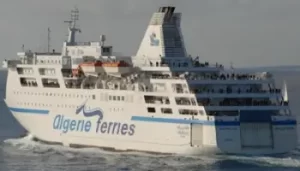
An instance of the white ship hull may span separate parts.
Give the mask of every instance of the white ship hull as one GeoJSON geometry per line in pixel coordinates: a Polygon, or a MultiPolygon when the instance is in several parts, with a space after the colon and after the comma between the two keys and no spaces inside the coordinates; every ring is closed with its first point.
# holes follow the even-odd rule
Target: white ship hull
{"type": "MultiPolygon", "coordinates": [[[[36,138],[43,141],[57,143],[67,146],[90,146],[125,151],[129,150],[150,152],[195,155],[202,155],[206,153],[223,153],[249,155],[265,155],[285,153],[289,152],[297,147],[297,130],[296,115],[289,110],[287,95],[281,96],[272,75],[265,73],[246,74],[225,71],[223,65],[210,65],[206,62],[188,56],[185,47],[181,30],[181,13],[174,13],[175,7],[161,7],[158,12],[153,14],[139,48],[135,56],[113,56],[112,46],[103,45],[105,37],[101,36],[101,42],[88,42],[82,43],[76,42],[75,35],[80,29],[76,27],[76,21],[79,17],[71,17],[68,41],[64,42],[61,54],[51,53],[34,53],[30,51],[18,53],[19,60],[5,60],[4,65],[8,70],[5,102],[14,116],[25,129],[36,138]],[[92,61],[92,70],[74,71],[80,65],[85,66],[92,61]],[[97,68],[100,61],[102,68],[97,68]]],[[[78,10],[72,10],[72,16],[78,15],[78,10]]]]}
{"type": "MultiPolygon", "coordinates": [[[[74,109],[61,110],[55,109],[46,110],[23,108],[16,107],[9,107],[13,115],[26,130],[37,139],[48,142],[59,143],[68,146],[98,147],[115,151],[138,151],[160,153],[166,153],[190,155],[199,155],[209,153],[213,154],[220,153],[251,155],[265,155],[285,153],[294,149],[297,145],[296,136],[296,126],[293,121],[286,121],[274,123],[272,131],[271,144],[273,145],[262,147],[242,147],[241,138],[241,130],[238,122],[219,122],[219,126],[215,126],[213,122],[202,120],[190,120],[155,117],[144,117],[129,115],[123,112],[123,117],[114,113],[107,112],[103,111],[103,118],[99,125],[97,116],[91,117],[84,117],[82,113],[76,114],[74,109]],[[197,123],[202,125],[202,132],[199,132],[196,138],[192,132],[192,122],[197,123]],[[196,139],[200,145],[192,146],[192,139],[196,139]]],[[[267,139],[260,139],[262,144],[267,143],[267,139]]],[[[259,138],[268,137],[266,133],[259,138]]],[[[13,106],[12,103],[7,102],[8,106],[13,106]]],[[[253,139],[252,141],[259,141],[259,139],[253,139]]]]}

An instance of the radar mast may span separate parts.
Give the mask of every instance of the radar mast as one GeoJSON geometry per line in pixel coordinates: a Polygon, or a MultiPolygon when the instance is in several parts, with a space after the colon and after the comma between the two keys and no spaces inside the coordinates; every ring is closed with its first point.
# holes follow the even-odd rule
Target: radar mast
{"type": "Polygon", "coordinates": [[[79,34],[81,31],[76,25],[76,21],[80,20],[79,19],[79,11],[77,7],[76,7],[72,10],[71,11],[71,19],[67,21],[64,21],[64,23],[68,23],[69,24],[69,28],[68,41],[67,40],[68,45],[75,45],[76,41],[75,43],[75,35],[78,30],[79,34]]]}

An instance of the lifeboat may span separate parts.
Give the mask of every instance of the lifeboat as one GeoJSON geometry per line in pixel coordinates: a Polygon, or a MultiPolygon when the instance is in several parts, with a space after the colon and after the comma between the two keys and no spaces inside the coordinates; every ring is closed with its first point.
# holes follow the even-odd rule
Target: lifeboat
{"type": "Polygon", "coordinates": [[[118,61],[114,62],[104,62],[102,65],[102,66],[106,73],[118,73],[123,74],[128,73],[130,72],[132,68],[129,64],[124,61],[118,61]]]}
{"type": "Polygon", "coordinates": [[[127,63],[124,61],[111,61],[105,62],[98,61],[94,62],[85,62],[80,64],[79,67],[80,68],[81,68],[84,73],[98,74],[99,73],[118,73],[122,74],[127,73],[131,71],[131,66],[127,63]]]}
{"type": "Polygon", "coordinates": [[[95,62],[86,62],[79,64],[78,68],[79,68],[85,73],[90,73],[94,74],[97,73],[101,73],[101,70],[103,70],[102,67],[102,63],[101,61],[97,61],[95,62]]]}

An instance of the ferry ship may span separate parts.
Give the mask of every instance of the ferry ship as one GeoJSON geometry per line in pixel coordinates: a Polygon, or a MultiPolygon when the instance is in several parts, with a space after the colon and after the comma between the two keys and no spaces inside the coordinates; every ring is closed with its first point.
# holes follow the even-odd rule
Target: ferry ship
{"type": "Polygon", "coordinates": [[[76,41],[76,35],[80,30],[76,24],[79,14],[78,9],[72,11],[68,29],[69,33],[68,40],[64,42],[61,53],[53,52],[38,53],[29,50],[18,53],[18,59],[11,59],[3,61],[3,67],[7,68],[7,81],[5,102],[12,114],[17,120],[35,139],[50,143],[57,143],[71,147],[96,147],[119,151],[135,151],[172,154],[199,155],[206,153],[220,154],[267,155],[286,153],[296,148],[297,144],[296,118],[289,108],[286,88],[282,89],[276,88],[275,81],[271,73],[240,73],[234,70],[226,69],[220,64],[210,64],[187,54],[181,28],[181,13],[175,12],[175,7],[163,6],[153,14],[136,55],[132,56],[114,56],[113,47],[105,44],[106,36],[101,34],[99,42],[89,42],[81,43],[76,41]]]}

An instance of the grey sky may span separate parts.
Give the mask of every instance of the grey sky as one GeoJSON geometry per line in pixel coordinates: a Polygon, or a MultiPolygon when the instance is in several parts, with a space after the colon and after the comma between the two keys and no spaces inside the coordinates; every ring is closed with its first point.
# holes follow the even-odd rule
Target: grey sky
{"type": "Polygon", "coordinates": [[[235,66],[291,65],[300,65],[300,0],[1,0],[0,11],[1,30],[0,34],[1,60],[5,58],[15,58],[16,52],[21,50],[21,45],[25,43],[25,48],[42,51],[47,49],[47,27],[50,26],[52,31],[51,44],[57,51],[61,50],[62,43],[66,38],[67,28],[63,21],[69,18],[69,12],[76,4],[80,11],[80,26],[83,32],[78,38],[82,41],[93,40],[98,40],[100,34],[106,34],[108,43],[113,45],[115,51],[128,55],[134,55],[136,52],[152,13],[161,5],[176,5],[176,10],[183,13],[182,27],[188,52],[193,55],[199,55],[204,61],[218,62],[227,65],[232,61],[235,66]]]}

